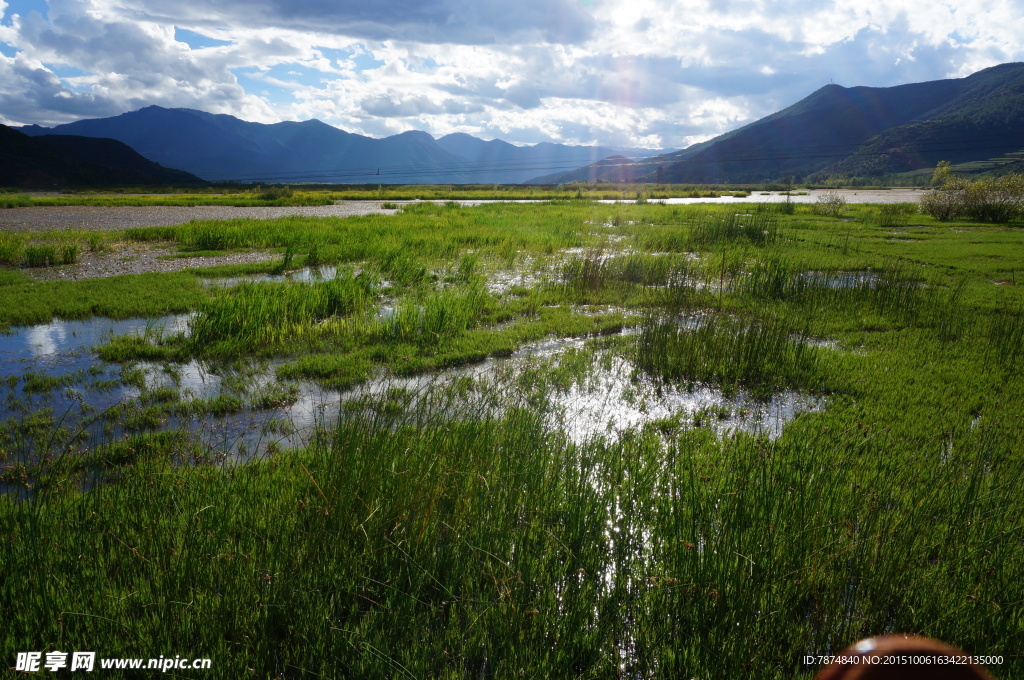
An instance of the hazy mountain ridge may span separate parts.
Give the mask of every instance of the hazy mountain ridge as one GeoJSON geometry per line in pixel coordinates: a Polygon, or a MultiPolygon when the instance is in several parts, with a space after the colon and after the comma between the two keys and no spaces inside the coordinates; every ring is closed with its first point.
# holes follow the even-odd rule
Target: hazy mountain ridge
{"type": "Polygon", "coordinates": [[[798,179],[816,179],[889,175],[933,167],[940,159],[960,163],[988,161],[1024,150],[1024,62],[996,66],[963,78],[902,85],[887,88],[824,86],[804,99],[774,114],[679,152],[657,156],[627,165],[601,163],[567,173],[548,175],[537,179],[547,182],[586,181],[635,181],[695,183],[752,183],[792,176],[798,179]]]}
{"type": "MultiPolygon", "coordinates": [[[[82,120],[48,129],[29,125],[20,129],[28,135],[56,133],[116,139],[127,144],[144,156],[167,167],[180,168],[211,180],[286,182],[477,183],[523,183],[546,169],[566,169],[589,163],[625,150],[605,147],[578,147],[550,144],[519,147],[500,140],[485,141],[463,134],[448,135],[437,140],[420,130],[377,139],[344,131],[317,120],[266,124],[243,121],[232,116],[185,109],[171,109],[153,106],[109,118],[82,120]]],[[[631,153],[641,153],[645,150],[627,149],[631,153]]],[[[658,152],[646,150],[647,156],[658,152]]]]}

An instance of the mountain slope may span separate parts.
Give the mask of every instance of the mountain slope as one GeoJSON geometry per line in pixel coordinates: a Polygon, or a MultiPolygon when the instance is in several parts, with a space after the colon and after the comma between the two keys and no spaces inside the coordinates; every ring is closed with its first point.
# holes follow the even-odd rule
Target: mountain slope
{"type": "Polygon", "coordinates": [[[425,132],[411,131],[380,139],[349,133],[316,120],[265,124],[242,121],[232,116],[185,109],[169,109],[153,106],[110,118],[83,120],[49,129],[29,125],[20,129],[29,135],[56,133],[117,139],[137,150],[142,155],[165,166],[181,168],[212,180],[291,182],[469,183],[515,183],[524,181],[546,169],[569,169],[617,153],[617,149],[540,144],[521,148],[498,140],[487,142],[459,133],[436,140],[425,132]]]}
{"type": "Polygon", "coordinates": [[[64,135],[45,135],[34,138],[8,127],[0,125],[0,185],[24,187],[39,187],[97,185],[114,185],[200,184],[204,181],[198,177],[178,170],[170,170],[148,160],[123,143],[112,139],[92,138],[64,135]]]}
{"type": "MultiPolygon", "coordinates": [[[[939,160],[980,161],[1024,150],[1024,63],[995,66],[964,78],[903,85],[888,88],[825,86],[790,107],[694,147],[614,169],[615,176],[630,180],[690,183],[749,183],[780,179],[788,175],[798,178],[838,176],[875,176],[931,167],[939,160]]],[[[607,169],[596,165],[550,180],[608,179],[607,169]]]]}
{"type": "Polygon", "coordinates": [[[1024,64],[1004,64],[978,73],[963,81],[961,90],[954,98],[929,112],[927,119],[891,128],[865,143],[855,154],[824,169],[825,173],[839,175],[872,175],[896,173],[934,167],[940,160],[948,160],[956,164],[987,160],[1024,149],[1024,64]]]}

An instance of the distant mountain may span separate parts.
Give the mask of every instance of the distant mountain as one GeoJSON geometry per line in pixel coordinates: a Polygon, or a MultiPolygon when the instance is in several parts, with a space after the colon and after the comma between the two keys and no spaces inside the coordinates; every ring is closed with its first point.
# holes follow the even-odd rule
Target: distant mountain
{"type": "MultiPolygon", "coordinates": [[[[437,140],[425,132],[411,131],[381,139],[376,139],[344,131],[317,120],[264,124],[243,121],[231,116],[186,109],[170,109],[153,106],[110,118],[83,120],[50,129],[29,125],[20,129],[30,135],[53,133],[112,138],[124,142],[152,161],[191,172],[211,180],[284,182],[423,183],[519,183],[545,170],[568,169],[623,151],[619,149],[541,144],[522,148],[497,140],[487,142],[464,134],[452,134],[437,140]]],[[[646,155],[659,153],[648,149],[646,155]]]]}
{"type": "Polygon", "coordinates": [[[64,135],[43,135],[34,138],[0,124],[0,185],[27,188],[48,188],[56,186],[201,184],[203,180],[191,174],[166,168],[146,159],[123,143],[112,139],[92,138],[64,135]]]}
{"type": "Polygon", "coordinates": [[[529,181],[540,173],[556,169],[591,164],[610,157],[624,154],[635,157],[646,157],[657,155],[657,151],[648,149],[578,146],[547,143],[540,143],[533,146],[516,146],[500,140],[484,141],[465,133],[453,133],[438,139],[437,144],[453,155],[466,159],[481,173],[488,172],[501,173],[509,177],[502,183],[520,183],[529,181]]]}
{"type": "Polygon", "coordinates": [[[546,181],[637,181],[687,183],[752,183],[791,177],[815,181],[831,177],[875,177],[931,168],[941,159],[959,163],[983,163],[985,169],[1020,161],[1016,154],[1024,151],[1024,63],[1012,63],[989,68],[964,78],[903,85],[888,88],[825,86],[792,106],[753,123],[678,152],[657,156],[627,165],[603,162],[568,173],[537,178],[546,181]]]}

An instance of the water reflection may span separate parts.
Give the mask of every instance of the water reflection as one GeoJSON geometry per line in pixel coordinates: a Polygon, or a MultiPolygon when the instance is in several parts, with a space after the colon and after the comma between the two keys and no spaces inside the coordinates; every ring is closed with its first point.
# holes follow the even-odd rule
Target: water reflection
{"type": "Polygon", "coordinates": [[[187,430],[220,455],[246,459],[275,449],[304,446],[345,413],[359,410],[378,415],[389,409],[420,419],[422,425],[447,418],[496,417],[513,407],[536,409],[549,427],[579,444],[598,436],[614,440],[627,430],[673,417],[680,427],[709,427],[721,433],[742,430],[777,437],[786,423],[802,411],[820,408],[820,400],[796,393],[780,393],[765,403],[743,394],[727,397],[714,386],[687,387],[657,382],[641,374],[626,359],[607,350],[590,352],[586,339],[550,339],[528,345],[507,357],[492,357],[475,364],[409,378],[382,374],[350,390],[329,390],[311,382],[280,383],[275,374],[282,360],[227,366],[195,360],[184,363],[138,363],[121,366],[100,361],[89,348],[123,333],[187,333],[188,314],[157,319],[60,321],[19,329],[0,339],[0,420],[24,421],[45,408],[65,427],[83,429],[89,446],[148,429],[187,430]],[[116,414],[111,418],[96,417],[105,412],[116,414]]]}
{"type": "Polygon", "coordinates": [[[148,331],[161,331],[168,334],[186,332],[191,314],[171,315],[154,319],[135,318],[124,320],[97,318],[79,321],[67,321],[56,319],[46,324],[15,328],[8,334],[0,336],[0,377],[5,377],[17,371],[18,363],[31,359],[79,353],[119,335],[140,334],[148,331]]]}

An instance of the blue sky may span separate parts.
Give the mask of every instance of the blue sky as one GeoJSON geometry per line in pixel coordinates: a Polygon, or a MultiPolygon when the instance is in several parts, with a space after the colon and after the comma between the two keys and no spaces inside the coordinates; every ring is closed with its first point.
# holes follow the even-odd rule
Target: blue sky
{"type": "Polygon", "coordinates": [[[751,0],[231,0],[0,0],[0,123],[52,125],[84,118],[112,116],[149,105],[194,108],[260,122],[317,118],[345,130],[378,137],[418,128],[438,137],[455,131],[518,143],[556,142],[681,148],[743,125],[795,102],[828,83],[882,87],[966,75],[1001,62],[1024,61],[1024,0],[891,0],[886,2],[751,0]]]}

